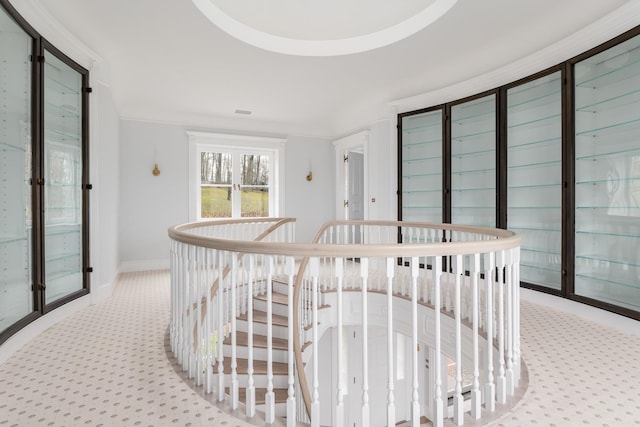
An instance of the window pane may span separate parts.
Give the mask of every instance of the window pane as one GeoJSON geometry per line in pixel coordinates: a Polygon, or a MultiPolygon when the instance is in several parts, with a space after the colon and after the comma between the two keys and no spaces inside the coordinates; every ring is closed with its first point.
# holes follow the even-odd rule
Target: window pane
{"type": "Polygon", "coordinates": [[[640,171],[640,97],[640,35],[580,62],[575,67],[575,294],[640,312],[640,201],[639,195],[640,171]]]}
{"type": "Polygon", "coordinates": [[[269,157],[265,155],[259,155],[250,154],[242,156],[241,167],[241,217],[265,217],[269,216],[269,157]]]}
{"type": "Polygon", "coordinates": [[[50,53],[45,51],[45,80],[44,84],[45,124],[44,164],[45,184],[45,277],[46,289],[45,300],[47,304],[83,288],[82,257],[82,125],[81,121],[82,101],[81,97],[82,75],[50,53]]]}
{"type": "Polygon", "coordinates": [[[232,155],[229,153],[205,152],[200,152],[201,160],[200,164],[201,168],[201,218],[227,218],[232,216],[232,173],[233,169],[232,160],[232,155]]]}
{"type": "Polygon", "coordinates": [[[495,227],[496,213],[496,117],[496,105],[495,94],[485,97],[456,105],[451,108],[451,215],[451,223],[495,227]]]}
{"type": "Polygon", "coordinates": [[[0,333],[16,322],[34,311],[32,286],[32,216],[30,179],[32,175],[31,154],[31,111],[30,107],[31,91],[31,63],[29,59],[32,52],[32,39],[19,28],[0,7],[0,80],[2,84],[0,90],[0,167],[0,333]]]}

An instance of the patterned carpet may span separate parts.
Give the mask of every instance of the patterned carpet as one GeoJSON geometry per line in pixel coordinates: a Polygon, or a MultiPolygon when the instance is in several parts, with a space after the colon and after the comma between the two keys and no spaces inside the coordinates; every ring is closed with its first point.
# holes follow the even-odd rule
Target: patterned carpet
{"type": "MultiPolygon", "coordinates": [[[[0,369],[0,426],[246,426],[250,425],[204,399],[181,379],[165,350],[169,308],[168,271],[122,274],[110,300],[77,313],[47,330],[12,356],[0,369]]],[[[640,426],[640,323],[612,315],[613,322],[624,324],[630,334],[553,308],[545,303],[539,304],[525,300],[522,304],[522,353],[529,370],[529,386],[522,400],[511,410],[499,416],[490,426],[640,426]]]]}

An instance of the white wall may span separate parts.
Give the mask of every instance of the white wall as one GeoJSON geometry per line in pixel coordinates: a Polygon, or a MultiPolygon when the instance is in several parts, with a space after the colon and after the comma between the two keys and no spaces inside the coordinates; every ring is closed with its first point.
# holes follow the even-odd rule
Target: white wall
{"type": "Polygon", "coordinates": [[[323,223],[335,219],[334,199],[335,177],[334,154],[333,146],[329,139],[308,138],[291,136],[286,143],[285,174],[285,209],[284,216],[297,217],[296,232],[296,240],[300,242],[309,242],[323,223]],[[312,172],[312,181],[305,180],[311,166],[312,172]]]}
{"type": "Polygon", "coordinates": [[[162,268],[168,268],[169,242],[167,231],[170,226],[188,221],[188,145],[185,130],[183,126],[123,120],[120,127],[120,177],[119,236],[121,271],[129,271],[162,268]],[[161,172],[159,176],[154,176],[152,172],[156,159],[161,172]]]}
{"type": "MultiPolygon", "coordinates": [[[[167,229],[171,226],[189,221],[188,210],[188,145],[187,128],[181,125],[122,120],[120,127],[120,180],[119,223],[120,267],[122,271],[168,268],[169,244],[167,229]],[[151,175],[156,155],[161,174],[157,177],[151,175]]],[[[332,148],[328,139],[293,137],[288,138],[285,149],[285,211],[279,215],[297,217],[296,236],[298,241],[309,241],[323,222],[334,218],[333,205],[334,174],[332,148]],[[313,181],[305,180],[312,159],[313,181]]]]}
{"type": "Polygon", "coordinates": [[[90,225],[91,229],[90,242],[91,253],[90,258],[94,271],[91,278],[91,287],[92,301],[97,302],[111,294],[111,286],[116,279],[119,266],[118,219],[119,193],[119,118],[108,86],[100,82],[93,82],[91,100],[90,159],[90,170],[91,182],[94,188],[90,193],[90,225]]]}
{"type": "Polygon", "coordinates": [[[396,126],[392,125],[390,120],[382,120],[371,125],[369,131],[368,154],[369,194],[365,202],[369,203],[369,219],[376,220],[397,220],[397,148],[395,138],[391,138],[396,126]]]}

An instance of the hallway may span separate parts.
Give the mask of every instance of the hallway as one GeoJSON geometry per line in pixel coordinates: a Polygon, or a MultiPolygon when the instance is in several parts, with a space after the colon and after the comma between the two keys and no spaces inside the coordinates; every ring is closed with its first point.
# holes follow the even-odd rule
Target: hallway
{"type": "MultiPolygon", "coordinates": [[[[228,414],[196,393],[176,373],[174,360],[167,357],[165,343],[169,312],[169,271],[123,273],[115,287],[113,297],[102,304],[93,306],[64,320],[50,328],[16,353],[0,369],[0,426],[244,426],[251,425],[228,414]]],[[[510,411],[499,415],[490,426],[579,426],[586,425],[609,426],[640,426],[640,326],[638,322],[605,313],[598,317],[610,319],[634,334],[621,331],[551,307],[565,304],[585,315],[601,311],[523,289],[521,316],[522,354],[529,371],[529,386],[522,400],[510,411]]]]}

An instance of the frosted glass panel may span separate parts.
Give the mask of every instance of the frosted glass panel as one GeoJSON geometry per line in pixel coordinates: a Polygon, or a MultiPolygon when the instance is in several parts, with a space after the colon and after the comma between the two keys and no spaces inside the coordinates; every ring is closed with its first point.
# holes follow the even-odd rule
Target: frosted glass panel
{"type": "Polygon", "coordinates": [[[83,288],[82,259],[82,151],[81,100],[82,78],[80,74],[48,52],[45,52],[44,89],[45,121],[44,167],[45,187],[45,236],[44,245],[45,267],[45,300],[47,304],[83,288]]]}
{"type": "Polygon", "coordinates": [[[560,290],[561,284],[562,258],[561,254],[562,246],[561,226],[562,216],[562,171],[561,76],[559,71],[550,75],[507,90],[507,176],[508,188],[507,207],[508,229],[518,232],[523,237],[521,251],[521,281],[560,290]]]}
{"type": "Polygon", "coordinates": [[[31,63],[29,59],[31,54],[32,39],[19,28],[0,7],[0,191],[0,333],[19,320],[34,311],[32,286],[32,216],[30,180],[32,176],[31,125],[31,63]]]}
{"type": "Polygon", "coordinates": [[[442,109],[411,116],[402,117],[402,220],[410,221],[442,222],[442,109]]]}
{"type": "Polygon", "coordinates": [[[640,37],[636,37],[575,65],[576,180],[575,187],[576,212],[575,259],[575,293],[640,312],[640,220],[640,37]]]}
{"type": "Polygon", "coordinates": [[[495,206],[496,196],[496,111],[495,94],[451,107],[451,185],[452,189],[451,198],[451,222],[457,224],[466,224],[480,226],[495,227],[496,210],[495,206]]]}

